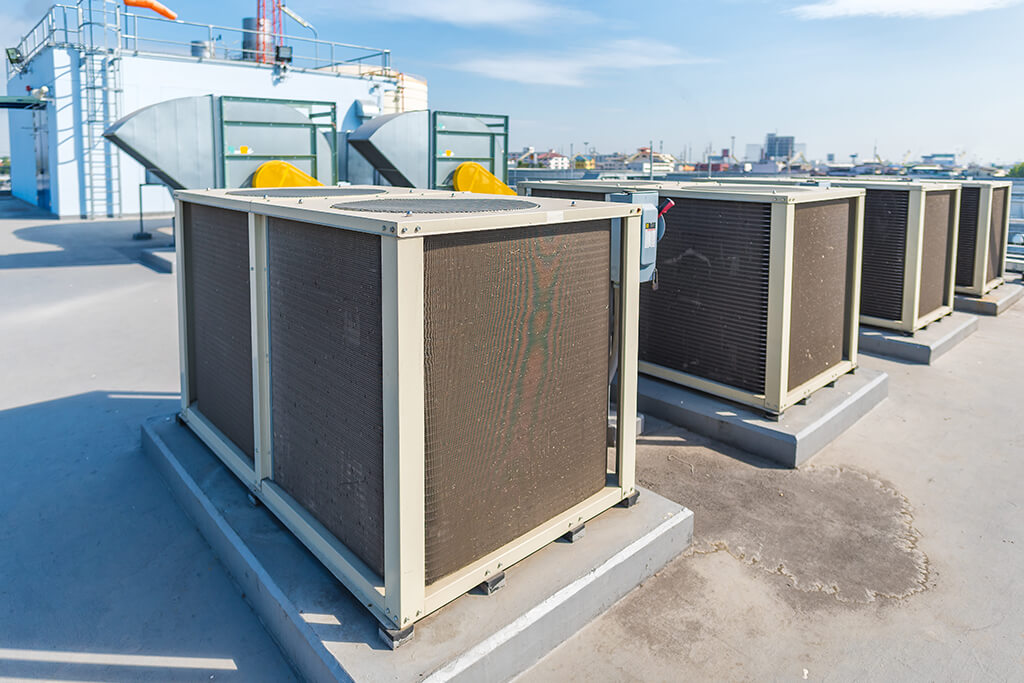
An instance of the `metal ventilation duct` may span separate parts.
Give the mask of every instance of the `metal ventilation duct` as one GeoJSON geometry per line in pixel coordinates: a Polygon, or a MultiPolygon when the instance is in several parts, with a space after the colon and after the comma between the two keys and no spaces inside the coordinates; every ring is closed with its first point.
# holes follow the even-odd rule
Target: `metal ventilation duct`
{"type": "Polygon", "coordinates": [[[191,189],[244,186],[261,163],[276,156],[298,155],[315,158],[291,159],[293,164],[327,184],[333,184],[335,156],[330,142],[320,132],[311,138],[310,127],[315,125],[302,111],[285,102],[247,100],[240,98],[218,98],[208,95],[168,100],[136,110],[113,124],[104,133],[104,137],[141,164],[172,189],[191,189]],[[255,151],[251,159],[233,151],[244,146],[255,151]],[[291,124],[285,127],[274,127],[274,123],[291,124]]]}
{"type": "Polygon", "coordinates": [[[214,136],[215,125],[213,96],[207,95],[169,100],[145,107],[129,114],[113,124],[103,133],[106,138],[149,170],[172,189],[217,187],[217,163],[214,136]]]}
{"type": "Polygon", "coordinates": [[[429,186],[429,111],[423,110],[379,116],[362,125],[348,136],[348,142],[392,185],[402,187],[414,187],[425,188],[429,186]]]}

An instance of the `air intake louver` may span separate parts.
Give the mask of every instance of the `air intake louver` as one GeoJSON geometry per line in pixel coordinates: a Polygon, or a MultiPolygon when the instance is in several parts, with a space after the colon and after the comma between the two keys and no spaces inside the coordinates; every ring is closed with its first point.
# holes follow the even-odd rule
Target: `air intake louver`
{"type": "Polygon", "coordinates": [[[861,300],[861,315],[900,321],[902,313],[908,213],[908,191],[902,190],[867,189],[865,210],[862,265],[861,300]]]}
{"type": "Polygon", "coordinates": [[[383,575],[383,439],[380,238],[362,233],[327,229],[300,222],[271,218],[268,227],[268,272],[274,481],[376,572],[383,575]]]}
{"type": "Polygon", "coordinates": [[[200,205],[187,205],[182,223],[186,248],[186,278],[189,282],[188,328],[191,338],[188,352],[190,400],[196,404],[196,410],[227,437],[251,461],[254,454],[253,423],[253,397],[248,222],[247,213],[200,205]]]}
{"type": "Polygon", "coordinates": [[[975,259],[978,233],[979,205],[981,194],[981,187],[962,187],[961,194],[956,269],[956,286],[961,287],[969,287],[973,284],[975,275],[975,259]]]}
{"type": "Polygon", "coordinates": [[[659,245],[657,259],[659,289],[644,287],[641,294],[640,359],[755,393],[764,392],[768,296],[771,207],[769,203],[732,202],[703,199],[681,199],[666,216],[666,234],[659,245]]]}
{"type": "Polygon", "coordinates": [[[474,561],[601,490],[604,485],[607,454],[605,439],[608,337],[594,332],[608,328],[609,230],[607,220],[490,232],[462,233],[427,237],[424,245],[426,414],[426,576],[428,585],[474,561]]]}
{"type": "MultiPolygon", "coordinates": [[[[178,192],[182,229],[182,342],[192,370],[184,378],[184,420],[247,485],[387,627],[407,626],[634,493],[636,355],[621,351],[618,396],[622,417],[612,473],[608,473],[607,422],[612,229],[629,244],[640,245],[639,210],[626,204],[576,206],[561,200],[457,195],[441,191],[400,195],[378,188],[381,198],[345,197],[326,187],[314,194],[272,189],[259,202],[236,190],[178,192]]],[[[617,305],[633,314],[621,326],[635,331],[639,276],[639,259],[625,271],[617,305]]]]}
{"type": "Polygon", "coordinates": [[[1009,198],[1010,192],[1008,187],[999,187],[993,189],[989,247],[988,254],[988,267],[986,281],[986,285],[996,279],[1004,277],[1004,257],[1008,235],[1007,231],[1009,207],[1009,198]]]}
{"type": "Polygon", "coordinates": [[[918,311],[918,317],[929,317],[946,304],[953,274],[951,270],[952,265],[949,255],[950,241],[956,233],[956,227],[953,221],[954,212],[953,207],[957,199],[955,191],[930,191],[925,194],[925,209],[921,253],[921,274],[918,311]]]}
{"type": "Polygon", "coordinates": [[[850,277],[852,258],[857,246],[850,236],[851,226],[857,226],[856,203],[845,199],[796,205],[794,220],[794,239],[789,357],[788,362],[788,390],[794,390],[851,357],[850,321],[856,319],[852,301],[855,279],[850,277]]]}

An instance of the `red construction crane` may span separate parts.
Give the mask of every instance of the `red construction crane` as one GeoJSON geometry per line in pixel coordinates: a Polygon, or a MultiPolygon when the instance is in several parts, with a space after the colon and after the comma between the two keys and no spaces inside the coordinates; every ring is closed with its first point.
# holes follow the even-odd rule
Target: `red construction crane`
{"type": "Polygon", "coordinates": [[[257,49],[256,61],[263,63],[274,63],[274,46],[283,44],[283,23],[281,7],[281,0],[257,0],[257,27],[259,32],[257,40],[258,51],[257,49]],[[269,18],[268,15],[268,4],[269,6],[269,18]]]}

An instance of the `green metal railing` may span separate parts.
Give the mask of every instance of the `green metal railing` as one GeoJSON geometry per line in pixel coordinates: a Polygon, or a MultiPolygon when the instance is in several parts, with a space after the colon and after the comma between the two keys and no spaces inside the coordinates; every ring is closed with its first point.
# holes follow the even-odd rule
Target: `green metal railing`
{"type": "Polygon", "coordinates": [[[233,154],[223,149],[220,172],[221,182],[226,182],[228,162],[234,160],[266,160],[309,161],[312,171],[310,175],[318,179],[317,134],[324,134],[331,151],[331,184],[337,184],[338,151],[337,146],[337,107],[334,102],[322,101],[223,96],[218,99],[220,128],[219,142],[224,147],[227,128],[249,127],[254,128],[304,128],[309,130],[309,152],[293,154],[233,154]],[[224,103],[268,103],[288,105],[305,112],[310,122],[276,122],[224,117],[224,103]]]}
{"type": "Polygon", "coordinates": [[[429,182],[432,188],[443,189],[451,189],[443,183],[445,179],[438,171],[439,162],[476,162],[507,184],[508,180],[507,156],[508,152],[509,116],[503,115],[442,111],[431,111],[431,117],[429,182]],[[487,138],[489,142],[489,156],[445,156],[440,150],[447,148],[440,142],[446,137],[466,137],[487,138]],[[484,123],[488,130],[484,131],[464,130],[451,130],[444,126],[445,119],[474,119],[484,123]]]}

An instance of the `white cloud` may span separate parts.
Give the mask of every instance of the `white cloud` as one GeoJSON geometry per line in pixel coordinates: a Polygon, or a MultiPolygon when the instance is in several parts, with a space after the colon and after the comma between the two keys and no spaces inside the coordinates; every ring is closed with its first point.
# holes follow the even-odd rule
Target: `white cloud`
{"type": "Polygon", "coordinates": [[[610,42],[604,48],[588,48],[569,52],[553,53],[516,53],[476,59],[470,59],[457,64],[458,69],[498,79],[533,84],[580,87],[586,85],[588,81],[602,71],[648,68],[676,65],[709,63],[715,60],[689,56],[673,45],[640,39],[625,39],[610,42]]]}
{"type": "MultiPolygon", "coordinates": [[[[467,27],[496,26],[519,29],[529,27],[535,30],[546,22],[563,21],[591,21],[596,18],[588,12],[537,0],[423,0],[358,0],[349,4],[346,10],[384,20],[407,21],[411,20],[444,23],[467,27]]],[[[317,9],[320,14],[326,11],[336,12],[336,2],[320,3],[317,9]]]]}
{"type": "Polygon", "coordinates": [[[1004,8],[1018,4],[1023,0],[821,0],[815,3],[800,5],[789,10],[802,19],[824,19],[865,16],[894,17],[914,17],[935,18],[961,15],[980,11],[1004,8]]]}

